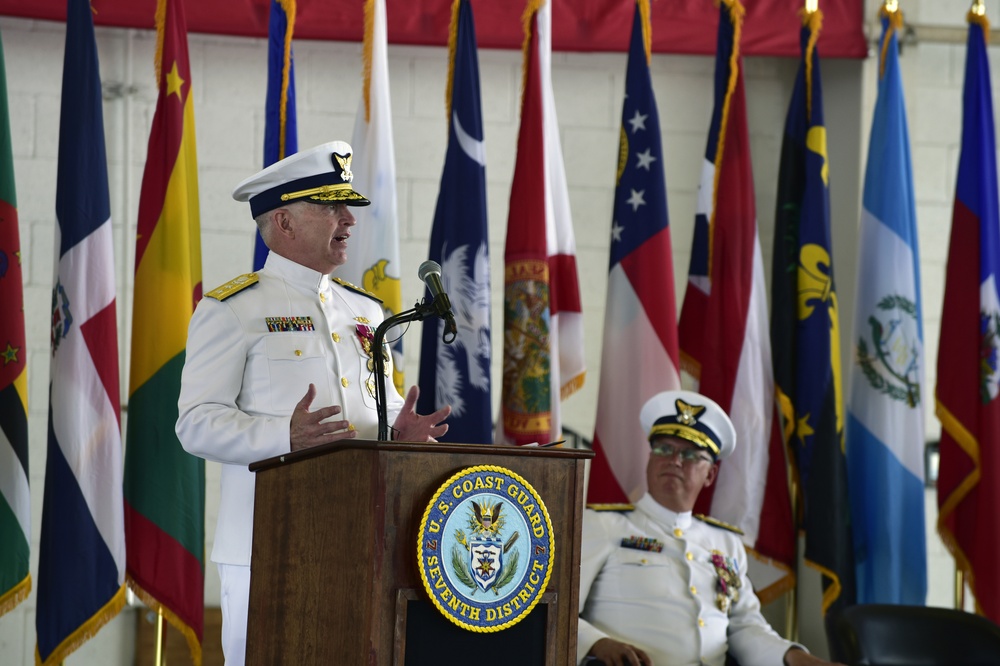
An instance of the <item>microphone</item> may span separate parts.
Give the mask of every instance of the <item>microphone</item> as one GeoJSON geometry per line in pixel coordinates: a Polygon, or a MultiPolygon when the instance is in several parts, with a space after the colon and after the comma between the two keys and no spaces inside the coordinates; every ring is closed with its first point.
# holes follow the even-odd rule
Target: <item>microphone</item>
{"type": "Polygon", "coordinates": [[[437,314],[445,320],[445,333],[443,337],[443,341],[450,344],[455,338],[457,334],[457,327],[449,298],[443,287],[441,276],[441,266],[433,260],[427,260],[422,263],[418,270],[418,276],[425,284],[431,295],[437,314]]]}

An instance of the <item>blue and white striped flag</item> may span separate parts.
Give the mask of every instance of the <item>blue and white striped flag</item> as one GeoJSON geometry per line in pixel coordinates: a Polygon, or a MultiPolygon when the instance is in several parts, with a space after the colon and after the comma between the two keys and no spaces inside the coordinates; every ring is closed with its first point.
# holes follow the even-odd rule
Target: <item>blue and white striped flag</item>
{"type": "Polygon", "coordinates": [[[69,0],[63,80],[56,190],[55,276],[52,294],[50,404],[38,575],[37,660],[42,664],[58,664],[112,619],[124,606],[125,543],[124,539],[122,449],[114,260],[103,124],[101,83],[91,9],[88,0],[69,0]]]}
{"type": "Polygon", "coordinates": [[[449,140],[430,240],[429,258],[442,264],[442,279],[453,306],[458,332],[453,344],[442,343],[443,322],[440,318],[427,319],[423,325],[419,383],[421,390],[418,408],[419,413],[430,413],[445,405],[453,407],[446,440],[470,443],[489,443],[493,441],[492,431],[490,369],[491,359],[490,278],[486,195],[484,138],[481,110],[477,47],[472,7],[469,0],[462,0],[456,4],[452,22],[458,26],[449,33],[454,35],[451,87],[448,98],[449,116],[449,140]]]}
{"type": "Polygon", "coordinates": [[[902,24],[902,13],[882,10],[882,59],[878,95],[873,120],[863,196],[851,382],[846,433],[846,447],[858,584],[858,603],[924,604],[927,590],[924,508],[924,358],[917,232],[906,114],[898,57],[897,34],[902,24]]]}

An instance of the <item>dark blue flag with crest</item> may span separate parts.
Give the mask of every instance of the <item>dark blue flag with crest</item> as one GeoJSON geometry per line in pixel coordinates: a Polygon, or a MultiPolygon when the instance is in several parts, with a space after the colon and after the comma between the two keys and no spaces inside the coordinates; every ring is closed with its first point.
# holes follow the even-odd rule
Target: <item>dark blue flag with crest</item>
{"type": "Polygon", "coordinates": [[[484,146],[477,50],[472,8],[468,0],[461,0],[453,16],[453,36],[449,104],[449,139],[430,241],[429,258],[441,264],[443,284],[452,302],[458,330],[456,338],[450,346],[442,343],[443,321],[437,318],[426,320],[423,325],[419,383],[421,390],[418,406],[419,413],[429,413],[447,404],[452,407],[446,439],[455,442],[492,443],[490,370],[491,362],[490,285],[484,146]]]}

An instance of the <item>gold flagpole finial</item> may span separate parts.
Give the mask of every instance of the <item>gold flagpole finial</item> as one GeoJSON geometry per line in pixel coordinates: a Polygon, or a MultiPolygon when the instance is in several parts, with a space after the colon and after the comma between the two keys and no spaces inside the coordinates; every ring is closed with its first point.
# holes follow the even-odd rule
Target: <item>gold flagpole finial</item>
{"type": "Polygon", "coordinates": [[[986,11],[985,6],[984,0],[974,0],[970,9],[970,12],[978,16],[985,16],[986,11]]]}
{"type": "Polygon", "coordinates": [[[818,0],[805,0],[805,11],[810,13],[814,12],[818,10],[818,0]]]}
{"type": "Polygon", "coordinates": [[[892,13],[898,11],[898,0],[885,0],[883,5],[884,9],[887,13],[892,13]]]}

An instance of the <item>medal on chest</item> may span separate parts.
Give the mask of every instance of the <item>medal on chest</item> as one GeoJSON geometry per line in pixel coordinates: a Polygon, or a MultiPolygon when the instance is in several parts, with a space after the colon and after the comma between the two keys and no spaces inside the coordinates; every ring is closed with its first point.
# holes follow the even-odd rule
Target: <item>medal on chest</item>
{"type": "MultiPolygon", "coordinates": [[[[374,346],[375,328],[369,324],[369,320],[363,317],[357,317],[354,319],[358,322],[355,327],[355,331],[363,350],[367,356],[367,368],[370,373],[374,373],[375,367],[374,352],[375,354],[374,346]]],[[[383,369],[384,375],[388,377],[389,354],[384,345],[381,350],[383,361],[383,369]]],[[[370,376],[366,383],[366,387],[370,395],[375,398],[375,386],[373,378],[370,376]]]]}
{"type": "Polygon", "coordinates": [[[728,614],[734,604],[738,602],[740,597],[740,588],[742,584],[739,573],[738,564],[735,559],[727,557],[718,550],[712,550],[710,560],[715,569],[717,577],[716,604],[721,611],[728,614]]]}

